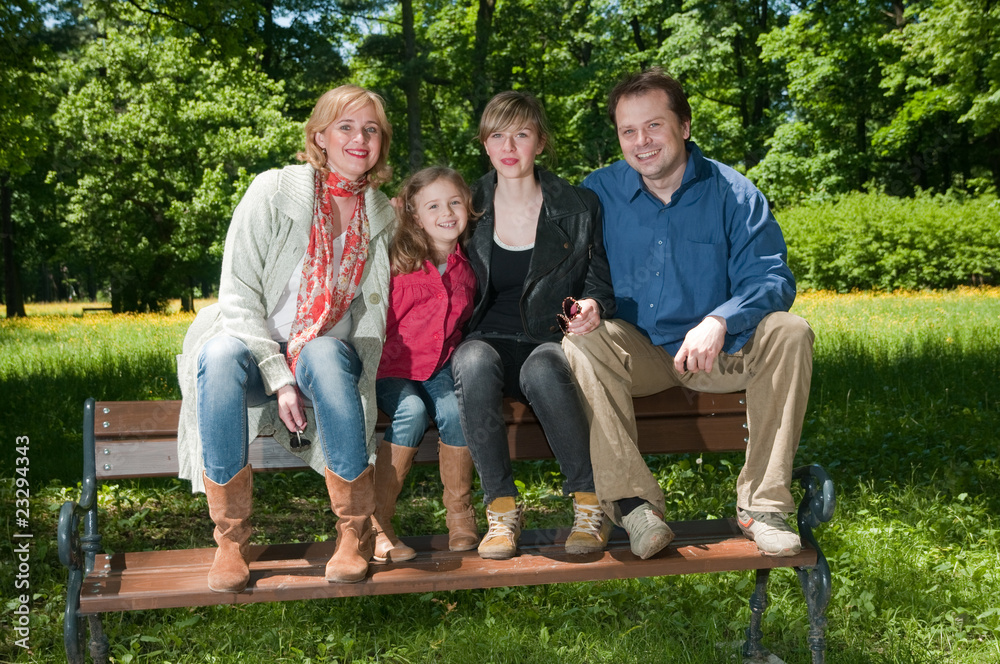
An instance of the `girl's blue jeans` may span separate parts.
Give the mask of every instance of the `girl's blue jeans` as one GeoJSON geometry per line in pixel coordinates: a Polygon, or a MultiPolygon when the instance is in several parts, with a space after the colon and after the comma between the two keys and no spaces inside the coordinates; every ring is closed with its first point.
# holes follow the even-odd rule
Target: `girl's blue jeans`
{"type": "MultiPolygon", "coordinates": [[[[197,391],[198,424],[206,476],[218,485],[226,483],[248,464],[249,439],[247,409],[277,398],[267,394],[255,360],[245,344],[235,337],[219,336],[207,341],[198,356],[197,391]]],[[[362,370],[360,359],[351,343],[332,337],[320,337],[306,343],[297,362],[295,376],[300,395],[311,402],[327,467],[348,482],[355,479],[368,467],[365,421],[358,385],[362,370]]]]}
{"type": "Polygon", "coordinates": [[[419,445],[432,417],[437,427],[441,440],[445,445],[463,447],[467,445],[462,429],[457,399],[450,364],[446,365],[424,381],[401,378],[384,378],[376,381],[377,406],[392,419],[384,434],[385,440],[400,446],[415,447],[419,445]]]}

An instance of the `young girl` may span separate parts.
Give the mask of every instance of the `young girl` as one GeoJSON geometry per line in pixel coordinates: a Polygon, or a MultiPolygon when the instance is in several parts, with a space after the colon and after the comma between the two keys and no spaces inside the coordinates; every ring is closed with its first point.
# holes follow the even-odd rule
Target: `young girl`
{"type": "Polygon", "coordinates": [[[375,510],[372,521],[376,531],[375,560],[403,561],[415,557],[415,551],[396,538],[391,522],[400,490],[432,414],[440,434],[439,464],[451,551],[474,549],[479,540],[470,496],[473,464],[462,429],[449,361],[461,337],[461,330],[470,317],[476,285],[475,276],[459,243],[464,240],[471,211],[471,192],[461,176],[450,168],[432,167],[419,171],[406,180],[398,196],[397,213],[399,221],[389,252],[392,272],[386,339],[376,383],[377,404],[393,420],[377,450],[375,469],[375,510]]]}

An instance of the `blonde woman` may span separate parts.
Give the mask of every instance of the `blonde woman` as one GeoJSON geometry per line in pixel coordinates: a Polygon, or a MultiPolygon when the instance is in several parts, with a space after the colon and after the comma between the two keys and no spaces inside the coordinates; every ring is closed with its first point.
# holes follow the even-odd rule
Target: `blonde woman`
{"type": "Polygon", "coordinates": [[[387,248],[395,217],[387,198],[376,188],[390,175],[387,159],[392,132],[379,95],[349,84],[324,93],[305,126],[305,149],[298,157],[307,163],[258,174],[236,209],[226,239],[218,304],[203,308],[187,333],[178,365],[183,399],[179,436],[180,474],[206,493],[218,548],[207,580],[210,589],[220,592],[242,592],[249,580],[247,556],[252,506],[252,470],[248,464],[248,444],[258,434],[272,434],[323,474],[337,522],[336,548],[325,569],[330,582],[354,582],[365,578],[372,550],[374,424],[376,417],[374,382],[384,339],[389,279],[387,248]]]}

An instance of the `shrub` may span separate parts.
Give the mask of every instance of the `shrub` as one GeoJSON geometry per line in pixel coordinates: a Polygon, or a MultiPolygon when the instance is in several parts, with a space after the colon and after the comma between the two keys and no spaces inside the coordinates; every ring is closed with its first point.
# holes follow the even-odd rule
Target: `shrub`
{"type": "Polygon", "coordinates": [[[965,285],[995,284],[1000,276],[1000,202],[993,196],[962,201],[941,197],[894,198],[884,194],[852,193],[833,203],[813,204],[787,210],[779,215],[788,247],[789,263],[801,289],[820,289],[844,292],[853,290],[942,289],[965,285]]]}

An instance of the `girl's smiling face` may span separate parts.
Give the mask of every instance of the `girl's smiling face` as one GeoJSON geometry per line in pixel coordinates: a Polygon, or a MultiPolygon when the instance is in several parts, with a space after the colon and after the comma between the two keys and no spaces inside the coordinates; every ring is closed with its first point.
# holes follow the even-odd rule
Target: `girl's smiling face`
{"type": "Polygon", "coordinates": [[[439,179],[422,188],[414,195],[412,203],[414,220],[428,235],[434,254],[438,256],[446,256],[454,251],[460,237],[467,227],[469,213],[460,190],[451,182],[445,179],[439,179]]]}

